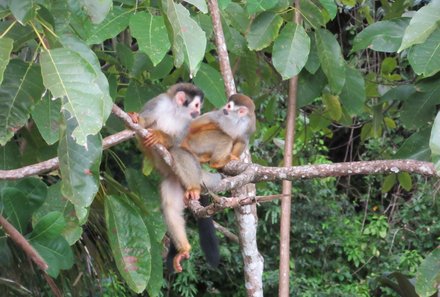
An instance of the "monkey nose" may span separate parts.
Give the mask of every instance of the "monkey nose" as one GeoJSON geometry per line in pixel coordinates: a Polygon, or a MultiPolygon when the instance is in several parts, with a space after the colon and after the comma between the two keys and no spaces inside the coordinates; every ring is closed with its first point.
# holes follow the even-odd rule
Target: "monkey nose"
{"type": "Polygon", "coordinates": [[[227,109],[223,109],[223,113],[226,115],[228,115],[228,110],[227,109]]]}

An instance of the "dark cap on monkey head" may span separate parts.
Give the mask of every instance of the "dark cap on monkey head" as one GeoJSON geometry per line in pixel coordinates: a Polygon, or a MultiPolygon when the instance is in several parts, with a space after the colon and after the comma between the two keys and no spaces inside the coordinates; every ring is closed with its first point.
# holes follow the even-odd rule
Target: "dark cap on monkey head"
{"type": "Polygon", "coordinates": [[[252,99],[249,97],[243,94],[239,93],[235,94],[234,94],[229,97],[228,101],[233,101],[236,105],[243,106],[247,107],[251,113],[254,113],[255,111],[255,105],[252,99]]]}
{"type": "Polygon", "coordinates": [[[203,91],[193,84],[189,83],[180,83],[173,85],[168,91],[169,94],[172,95],[176,94],[178,92],[183,91],[191,100],[187,100],[184,104],[184,106],[187,106],[191,101],[193,98],[198,97],[200,98],[200,102],[203,102],[204,98],[204,94],[203,91]]]}

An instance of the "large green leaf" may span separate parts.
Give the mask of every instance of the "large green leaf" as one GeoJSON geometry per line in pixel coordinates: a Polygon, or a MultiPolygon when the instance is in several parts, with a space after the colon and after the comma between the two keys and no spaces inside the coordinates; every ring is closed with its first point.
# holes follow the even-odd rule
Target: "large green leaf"
{"type": "Polygon", "coordinates": [[[62,110],[68,111],[67,117],[72,117],[77,121],[77,125],[71,134],[78,144],[82,145],[86,145],[88,135],[94,135],[99,132],[102,126],[109,114],[109,106],[108,101],[110,97],[108,90],[102,90],[101,77],[102,73],[97,73],[93,65],[81,55],[77,52],[64,48],[59,48],[42,53],[41,58],[41,62],[44,84],[51,92],[55,98],[61,98],[62,102],[62,110]]]}
{"type": "Polygon", "coordinates": [[[17,158],[20,154],[18,146],[16,142],[9,142],[4,146],[0,146],[0,169],[5,170],[18,168],[20,166],[21,162],[20,158],[17,158]]]}
{"type": "Polygon", "coordinates": [[[320,29],[316,31],[315,35],[317,46],[319,59],[321,64],[322,69],[326,76],[328,80],[331,91],[335,94],[339,94],[344,86],[346,77],[345,72],[346,68],[345,65],[345,61],[342,55],[340,46],[334,36],[328,31],[324,29],[320,29]]]}
{"type": "Polygon", "coordinates": [[[311,35],[313,36],[309,36],[309,38],[311,42],[310,46],[310,50],[307,61],[305,67],[309,73],[314,74],[316,73],[320,66],[320,63],[316,44],[316,40],[314,34],[311,35]]]}
{"type": "Polygon", "coordinates": [[[34,18],[36,14],[36,8],[35,1],[33,0],[19,0],[21,1],[13,0],[8,0],[10,10],[14,16],[16,20],[22,24],[23,24],[30,20],[34,18]]]}
{"type": "Polygon", "coordinates": [[[337,6],[335,1],[331,0],[319,0],[320,3],[325,9],[329,15],[330,19],[334,19],[336,17],[337,11],[337,6]]]}
{"type": "Polygon", "coordinates": [[[282,30],[280,34],[274,43],[272,56],[273,64],[274,66],[281,75],[283,79],[289,79],[298,74],[306,64],[310,48],[310,40],[303,27],[289,22],[282,30]]]}
{"type": "Polygon", "coordinates": [[[429,3],[418,10],[412,18],[408,26],[405,31],[403,38],[402,43],[398,51],[399,52],[415,44],[423,43],[438,26],[438,22],[440,21],[440,0],[434,0],[429,3]]]}
{"type": "Polygon", "coordinates": [[[75,142],[71,135],[76,126],[75,118],[71,118],[67,121],[66,126],[62,127],[58,151],[62,181],[62,194],[73,203],[77,212],[77,215],[81,222],[84,217],[84,208],[91,204],[98,189],[99,177],[99,168],[102,152],[101,136],[99,134],[95,135],[89,135],[86,140],[86,146],[81,146],[75,142]]]}
{"type": "Polygon", "coordinates": [[[437,172],[440,172],[440,112],[438,112],[436,117],[431,132],[431,136],[429,142],[429,146],[431,150],[431,155],[437,172]]]}
{"type": "Polygon", "coordinates": [[[172,47],[174,55],[176,67],[180,67],[184,62],[188,67],[191,76],[195,76],[204,56],[207,42],[205,33],[195,21],[191,18],[188,10],[181,4],[177,4],[170,0],[162,0],[162,5],[168,20],[171,25],[173,33],[173,45],[172,47]]]}
{"type": "Polygon", "coordinates": [[[255,13],[266,11],[274,7],[278,2],[277,0],[250,0],[246,1],[246,8],[249,14],[257,14],[255,13]]]}
{"type": "Polygon", "coordinates": [[[105,18],[111,9],[113,4],[112,0],[81,0],[83,7],[87,14],[90,18],[92,22],[92,23],[97,24],[101,23],[105,18]]]}
{"type": "Polygon", "coordinates": [[[40,218],[33,228],[33,230],[30,235],[30,240],[49,240],[57,238],[65,227],[66,223],[62,213],[57,211],[53,211],[48,213],[44,216],[40,218]]]}
{"type": "Polygon", "coordinates": [[[304,0],[300,0],[300,9],[305,21],[306,22],[315,29],[325,26],[326,22],[326,17],[324,16],[328,13],[326,11],[322,11],[315,3],[314,1],[304,0]]]}
{"type": "Polygon", "coordinates": [[[419,267],[417,272],[416,281],[416,290],[417,294],[421,297],[426,297],[433,296],[437,291],[440,284],[440,247],[438,247],[426,257],[419,267]]]}
{"type": "Polygon", "coordinates": [[[95,44],[100,44],[105,40],[114,37],[121,32],[128,26],[131,13],[133,13],[129,10],[126,10],[119,7],[114,7],[104,20],[98,25],[90,25],[86,26],[87,35],[86,42],[88,45],[95,44]]]}
{"type": "Polygon", "coordinates": [[[410,20],[409,18],[399,18],[394,20],[384,21],[380,21],[368,26],[354,38],[352,52],[367,48],[377,51],[384,52],[390,52],[388,53],[396,52],[401,44],[404,32],[408,25],[410,20]]]}
{"type": "Polygon", "coordinates": [[[326,82],[325,76],[323,72],[319,70],[313,75],[308,72],[303,70],[299,75],[298,90],[298,100],[297,104],[299,108],[309,104],[313,102],[313,100],[321,96],[322,91],[325,86],[326,82]]]}
{"type": "Polygon", "coordinates": [[[136,80],[131,80],[127,89],[124,100],[124,110],[128,112],[138,112],[147,101],[160,93],[156,88],[150,85],[143,85],[139,84],[136,80]]]}
{"type": "Polygon", "coordinates": [[[435,115],[436,109],[436,105],[440,104],[440,78],[437,76],[432,78],[422,80],[417,83],[417,89],[420,91],[416,93],[412,97],[407,99],[404,103],[401,110],[401,122],[408,128],[417,128],[424,127],[427,123],[431,122],[435,115]]]}
{"type": "Polygon", "coordinates": [[[413,46],[409,51],[408,55],[408,59],[415,72],[420,75],[427,77],[432,76],[440,70],[440,29],[437,29],[432,33],[424,43],[417,45],[413,46]]]}
{"type": "Polygon", "coordinates": [[[138,211],[127,202],[129,197],[123,196],[107,196],[105,200],[105,212],[109,241],[119,271],[131,289],[137,293],[141,293],[146,289],[151,273],[151,256],[150,251],[151,247],[148,229],[138,211]]]}
{"type": "Polygon", "coordinates": [[[249,49],[254,50],[260,50],[270,45],[274,39],[278,36],[278,32],[284,20],[278,14],[271,12],[263,12],[255,18],[252,24],[249,32],[247,36],[248,45],[249,49]]]}
{"type": "Polygon", "coordinates": [[[3,75],[7,65],[8,65],[10,59],[10,55],[12,51],[13,45],[13,39],[5,37],[1,37],[0,40],[0,84],[2,83],[3,79],[3,75]]]}
{"type": "Polygon", "coordinates": [[[27,227],[30,222],[31,217],[34,210],[31,206],[27,198],[25,193],[17,188],[10,187],[6,187],[1,191],[0,196],[0,201],[2,202],[1,209],[2,212],[8,220],[20,233],[25,234],[27,227]]]}
{"type": "Polygon", "coordinates": [[[133,36],[137,39],[140,50],[148,55],[155,66],[161,61],[169,50],[171,45],[169,41],[167,32],[163,16],[154,16],[149,13],[143,12],[138,12],[130,18],[130,29],[133,36]]]}
{"type": "Polygon", "coordinates": [[[44,90],[41,79],[40,68],[34,65],[28,64],[19,60],[11,60],[6,69],[4,79],[0,89],[0,145],[4,145],[14,134],[14,132],[26,124],[31,106],[36,99],[40,98],[44,90]]]}
{"type": "Polygon", "coordinates": [[[51,240],[40,240],[38,239],[29,241],[31,244],[43,258],[49,266],[47,272],[51,277],[57,277],[61,269],[67,269],[71,268],[74,263],[73,253],[68,243],[61,235],[56,238],[51,240]]]}
{"type": "Polygon", "coordinates": [[[429,140],[431,133],[431,129],[432,128],[428,127],[415,132],[404,141],[401,146],[393,157],[395,159],[410,159],[424,161],[430,161],[431,153],[429,146],[429,140]]]}
{"type": "Polygon", "coordinates": [[[359,70],[346,66],[346,81],[344,86],[340,95],[340,99],[345,109],[350,116],[355,116],[360,114],[363,110],[364,104],[366,99],[365,84],[363,76],[359,70]]]}
{"type": "Polygon", "coordinates": [[[199,71],[194,79],[194,83],[200,88],[202,89],[207,99],[216,107],[220,107],[226,103],[227,99],[225,95],[224,86],[224,82],[222,77],[219,72],[208,64],[203,63],[201,66],[199,71]]]}
{"type": "Polygon", "coordinates": [[[31,113],[32,117],[36,124],[40,133],[48,145],[53,144],[59,140],[59,127],[61,120],[60,110],[61,110],[61,100],[51,100],[49,92],[42,99],[35,104],[34,108],[31,113]]]}

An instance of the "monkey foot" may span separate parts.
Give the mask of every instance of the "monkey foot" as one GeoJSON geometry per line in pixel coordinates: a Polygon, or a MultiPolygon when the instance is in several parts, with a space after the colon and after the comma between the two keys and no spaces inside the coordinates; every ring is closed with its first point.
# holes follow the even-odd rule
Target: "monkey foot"
{"type": "Polygon", "coordinates": [[[139,114],[135,112],[129,112],[127,113],[133,122],[134,123],[139,123],[139,114]]]}
{"type": "Polygon", "coordinates": [[[156,131],[151,129],[147,129],[149,133],[145,138],[144,137],[143,143],[145,147],[150,147],[156,144],[160,143],[160,137],[156,131]]]}
{"type": "Polygon", "coordinates": [[[188,189],[185,193],[185,201],[194,200],[199,200],[200,198],[200,189],[196,189],[192,188],[194,189],[188,189]]]}
{"type": "Polygon", "coordinates": [[[184,252],[180,252],[174,257],[173,261],[173,265],[174,269],[177,273],[179,273],[183,271],[183,267],[181,265],[181,261],[188,259],[189,259],[190,256],[189,251],[182,251],[184,252]]]}

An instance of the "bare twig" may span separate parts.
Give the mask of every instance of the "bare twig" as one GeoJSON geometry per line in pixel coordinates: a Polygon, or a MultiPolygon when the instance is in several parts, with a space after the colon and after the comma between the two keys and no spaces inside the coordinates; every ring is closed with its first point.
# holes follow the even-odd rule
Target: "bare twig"
{"type": "Polygon", "coordinates": [[[239,239],[238,236],[231,232],[230,230],[214,221],[214,227],[226,237],[232,241],[238,244],[239,243],[239,239]]]}

